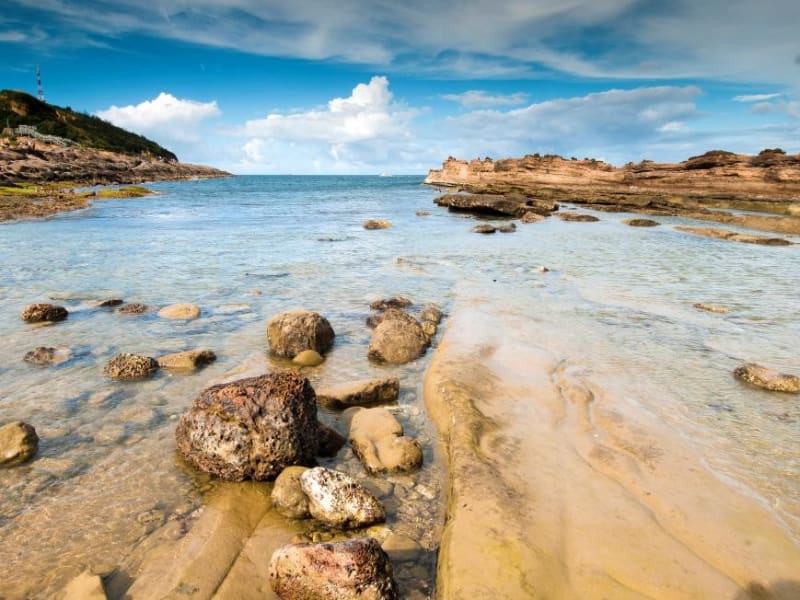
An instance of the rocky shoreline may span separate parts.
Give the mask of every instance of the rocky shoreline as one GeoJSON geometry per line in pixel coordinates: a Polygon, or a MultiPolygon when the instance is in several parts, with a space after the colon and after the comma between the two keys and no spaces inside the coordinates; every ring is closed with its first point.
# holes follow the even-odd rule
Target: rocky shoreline
{"type": "Polygon", "coordinates": [[[21,137],[12,144],[8,139],[0,139],[0,221],[45,217],[59,212],[83,209],[90,205],[91,198],[71,191],[73,187],[104,185],[136,184],[148,182],[229,177],[229,173],[206,166],[160,160],[80,147],[63,147],[21,137]]]}

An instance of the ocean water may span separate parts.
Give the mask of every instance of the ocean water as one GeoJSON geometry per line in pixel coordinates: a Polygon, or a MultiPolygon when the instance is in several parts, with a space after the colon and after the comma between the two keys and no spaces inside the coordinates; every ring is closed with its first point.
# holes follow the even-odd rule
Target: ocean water
{"type": "MultiPolygon", "coordinates": [[[[425,419],[420,385],[428,357],[403,367],[378,367],[365,359],[370,333],[364,323],[372,300],[401,293],[420,305],[435,301],[448,313],[464,302],[490,302],[527,315],[531,332],[614,393],[659,416],[700,453],[709,469],[762,501],[800,539],[800,408],[797,397],[754,390],[732,379],[731,372],[742,361],[753,361],[800,375],[797,341],[800,337],[800,246],[762,247],[703,238],[673,230],[673,224],[697,224],[678,218],[661,218],[659,228],[637,229],[622,224],[625,214],[601,214],[597,223],[570,223],[555,219],[518,227],[515,233],[484,236],[469,232],[477,220],[432,205],[437,192],[421,184],[422,177],[293,177],[285,176],[151,184],[158,196],[140,199],[97,201],[92,208],[44,220],[0,224],[0,423],[19,419],[34,424],[41,438],[39,456],[26,466],[0,471],[0,598],[45,597],[85,567],[108,571],[122,564],[163,522],[190,519],[215,481],[186,467],[174,453],[174,420],[206,385],[245,363],[285,369],[286,364],[266,358],[265,324],[273,314],[296,307],[315,310],[328,317],[338,336],[325,365],[304,372],[317,385],[396,373],[403,383],[398,418],[425,447],[426,467],[414,477],[394,482],[399,508],[389,515],[390,528],[423,540],[424,558],[399,573],[406,595],[424,597],[432,591],[435,545],[442,518],[442,473],[435,433],[425,419]],[[161,374],[152,381],[122,384],[103,378],[102,367],[117,351],[157,355],[201,346],[215,350],[218,361],[195,375],[161,374]],[[120,315],[91,303],[112,296],[157,307],[176,302],[194,302],[204,310],[200,320],[182,322],[159,319],[154,312],[138,317],[120,315]],[[53,298],[71,310],[67,321],[49,326],[25,325],[18,316],[24,305],[53,298]],[[21,358],[36,346],[69,347],[72,359],[51,368],[34,367],[21,358]],[[391,230],[366,231],[360,224],[371,217],[391,220],[391,230]],[[711,302],[731,308],[726,315],[699,312],[692,303],[711,302]]],[[[345,450],[333,465],[357,472],[345,450]]],[[[325,412],[322,419],[337,425],[337,415],[325,412]]]]}

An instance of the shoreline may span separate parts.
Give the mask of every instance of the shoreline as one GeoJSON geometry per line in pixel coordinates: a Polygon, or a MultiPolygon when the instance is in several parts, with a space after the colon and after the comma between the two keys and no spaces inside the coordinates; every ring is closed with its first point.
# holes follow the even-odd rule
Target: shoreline
{"type": "Polygon", "coordinates": [[[439,553],[437,596],[443,600],[490,595],[497,598],[640,598],[794,598],[800,589],[800,543],[763,503],[710,472],[699,455],[671,428],[607,393],[582,376],[580,366],[537,346],[516,316],[487,303],[464,303],[450,315],[448,327],[425,376],[425,404],[439,431],[448,470],[447,519],[439,553]]]}

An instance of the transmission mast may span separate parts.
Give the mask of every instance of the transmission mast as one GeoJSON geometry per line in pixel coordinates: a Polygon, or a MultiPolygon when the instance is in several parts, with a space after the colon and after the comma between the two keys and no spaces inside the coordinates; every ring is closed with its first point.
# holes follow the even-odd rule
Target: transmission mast
{"type": "Polygon", "coordinates": [[[38,98],[41,102],[45,101],[41,77],[41,71],[39,65],[37,65],[36,73],[37,79],[37,84],[38,98]]]}

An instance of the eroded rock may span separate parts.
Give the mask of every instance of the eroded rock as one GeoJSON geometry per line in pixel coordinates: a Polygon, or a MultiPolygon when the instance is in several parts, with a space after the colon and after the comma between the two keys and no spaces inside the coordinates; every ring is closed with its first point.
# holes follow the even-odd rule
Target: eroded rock
{"type": "Polygon", "coordinates": [[[540,214],[530,211],[523,213],[521,218],[521,222],[525,224],[537,223],[538,222],[543,221],[546,217],[540,214]]]}
{"type": "Polygon", "coordinates": [[[481,224],[473,227],[472,232],[483,234],[493,234],[497,231],[497,227],[487,224],[481,224]]]}
{"type": "Polygon", "coordinates": [[[265,480],[274,478],[287,466],[313,464],[318,447],[318,429],[315,394],[308,380],[293,372],[281,372],[239,380],[206,388],[180,419],[176,431],[177,447],[182,456],[192,465],[226,480],[239,481],[246,479],[265,480]]]}
{"type": "Polygon", "coordinates": [[[596,222],[600,220],[598,217],[592,215],[580,213],[568,212],[560,213],[557,215],[561,220],[569,222],[596,222]]]}
{"type": "Polygon", "coordinates": [[[140,303],[131,303],[121,306],[115,310],[118,314],[136,315],[142,314],[148,311],[148,306],[144,304],[140,303]]]}
{"type": "Polygon", "coordinates": [[[274,508],[281,514],[289,518],[302,519],[310,516],[307,497],[300,486],[300,476],[309,468],[301,466],[291,466],[285,468],[276,479],[272,491],[271,498],[274,508]]]}
{"type": "Polygon", "coordinates": [[[62,363],[68,360],[72,355],[70,348],[42,347],[38,347],[33,350],[27,352],[23,358],[24,361],[38,366],[48,366],[62,363]]]}
{"type": "Polygon", "coordinates": [[[386,229],[391,228],[392,225],[390,221],[381,219],[372,219],[365,221],[362,225],[364,229],[371,230],[386,229]]]}
{"type": "Polygon", "coordinates": [[[108,362],[104,368],[103,373],[107,376],[113,379],[129,381],[138,380],[152,377],[158,369],[159,365],[152,357],[127,353],[120,353],[115,356],[108,362]]]}
{"type": "Polygon", "coordinates": [[[191,371],[199,369],[217,360],[214,352],[208,349],[198,349],[168,354],[160,357],[157,360],[158,366],[165,369],[191,371]]]}
{"type": "Polygon", "coordinates": [[[304,472],[300,477],[300,484],[309,501],[309,513],[316,519],[332,527],[347,529],[357,528],[385,521],[385,512],[379,501],[366,489],[346,474],[322,467],[315,467],[304,472]]]}
{"type": "Polygon", "coordinates": [[[734,374],[737,378],[757,387],[772,391],[791,393],[800,393],[800,376],[785,374],[754,363],[746,363],[738,367],[734,370],[734,374]]]}
{"type": "Polygon", "coordinates": [[[420,317],[422,321],[429,321],[434,323],[438,325],[441,321],[443,314],[439,307],[434,304],[426,304],[420,313],[420,317]]]}
{"type": "Polygon", "coordinates": [[[335,335],[334,331],[327,319],[315,312],[304,310],[293,310],[276,315],[268,322],[267,334],[270,351],[279,356],[292,359],[304,350],[313,350],[322,355],[332,346],[335,335]]]}
{"type": "Polygon", "coordinates": [[[372,360],[394,364],[402,364],[412,361],[424,354],[430,343],[429,339],[425,334],[420,323],[414,317],[395,309],[389,309],[374,330],[368,352],[368,357],[372,360]]]}
{"type": "Polygon", "coordinates": [[[368,537],[335,542],[314,544],[291,544],[280,548],[273,553],[270,562],[270,584],[274,592],[283,600],[396,600],[398,595],[391,564],[388,557],[376,539],[368,537]]]}
{"type": "Polygon", "coordinates": [[[418,469],[424,460],[420,444],[412,438],[405,436],[401,425],[387,409],[378,407],[360,410],[353,415],[350,426],[349,440],[354,452],[370,474],[389,472],[408,472],[418,469]]]}
{"type": "Polygon", "coordinates": [[[400,383],[398,378],[385,378],[379,379],[364,380],[341,384],[322,389],[317,395],[317,402],[331,408],[342,409],[354,406],[371,406],[379,404],[388,404],[397,402],[400,383]]]}
{"type": "Polygon", "coordinates": [[[178,303],[164,307],[158,311],[158,317],[177,320],[192,320],[198,318],[201,313],[200,307],[191,303],[178,303]]]}
{"type": "Polygon", "coordinates": [[[0,427],[0,467],[12,467],[26,462],[32,458],[37,452],[39,439],[34,427],[26,423],[19,421],[15,421],[7,424],[0,427]]]}
{"type": "Polygon", "coordinates": [[[66,319],[68,315],[67,309],[61,306],[44,303],[26,305],[21,314],[21,319],[28,323],[47,322],[57,322],[66,319]]]}
{"type": "Polygon", "coordinates": [[[642,218],[629,218],[622,221],[625,224],[632,227],[654,227],[659,225],[659,222],[650,219],[642,218]]]}
{"type": "Polygon", "coordinates": [[[387,299],[377,300],[370,304],[370,309],[384,311],[390,308],[401,309],[409,307],[413,305],[413,303],[410,299],[400,296],[396,296],[387,299]]]}

